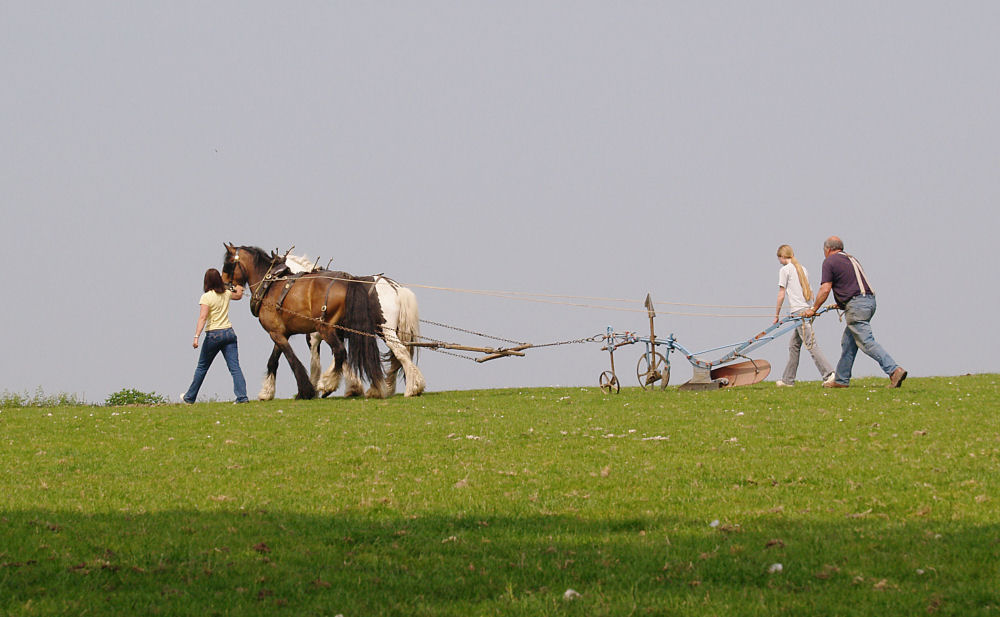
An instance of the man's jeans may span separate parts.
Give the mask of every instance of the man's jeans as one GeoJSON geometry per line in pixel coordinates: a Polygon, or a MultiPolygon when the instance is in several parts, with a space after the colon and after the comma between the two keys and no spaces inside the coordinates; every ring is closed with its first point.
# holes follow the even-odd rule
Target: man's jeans
{"type": "Polygon", "coordinates": [[[869,322],[876,312],[876,301],[873,295],[860,296],[859,294],[847,302],[845,316],[846,326],[842,339],[842,354],[836,370],[836,382],[843,385],[849,384],[855,358],[859,349],[876,361],[887,375],[891,374],[898,366],[891,357],[874,338],[869,322]]]}
{"type": "Polygon", "coordinates": [[[197,395],[204,380],[209,368],[217,354],[221,351],[224,357],[233,379],[236,402],[248,402],[245,380],[239,365],[237,339],[235,332],[231,327],[227,329],[213,330],[206,331],[205,339],[202,345],[198,363],[195,371],[193,380],[188,390],[183,397],[185,402],[192,403],[197,399],[197,395]]]}
{"type": "Polygon", "coordinates": [[[833,368],[820,350],[816,343],[814,331],[811,323],[805,322],[792,332],[791,339],[789,343],[789,357],[782,378],[783,382],[790,385],[795,382],[800,356],[801,347],[805,347],[809,351],[822,379],[826,379],[833,371],[833,368]]]}

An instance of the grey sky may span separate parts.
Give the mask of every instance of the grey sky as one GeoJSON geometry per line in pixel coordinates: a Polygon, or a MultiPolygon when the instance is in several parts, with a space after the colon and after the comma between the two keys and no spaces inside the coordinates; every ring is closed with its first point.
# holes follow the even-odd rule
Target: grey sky
{"type": "MultiPolygon", "coordinates": [[[[1000,4],[993,2],[806,2],[634,3],[546,2],[297,3],[223,2],[5,2],[0,8],[0,187],[2,191],[5,349],[0,389],[75,393],[95,402],[126,386],[176,397],[189,383],[198,353],[190,348],[203,271],[221,265],[223,241],[301,251],[357,274],[384,272],[405,283],[580,295],[731,305],[772,305],[777,292],[777,245],[791,243],[818,287],[822,240],[837,233],[864,265],[878,293],[875,336],[913,376],[997,371],[996,280],[988,247],[1000,218],[1000,81],[996,76],[1000,4]]],[[[644,315],[504,300],[416,288],[423,318],[519,340],[547,342],[590,336],[607,327],[645,331],[644,315]]],[[[430,390],[545,385],[594,385],[608,357],[594,344],[543,349],[481,365],[431,352],[420,359],[430,390]]],[[[698,350],[746,338],[769,324],[767,319],[661,316],[656,327],[698,350]]],[[[271,343],[243,301],[231,309],[251,396],[258,388],[271,343]]],[[[833,362],[839,354],[840,323],[829,314],[816,323],[820,344],[833,362]]],[[[231,381],[220,357],[201,393],[231,399],[231,381]]],[[[617,356],[624,385],[633,385],[637,347],[617,356]]],[[[784,338],[757,353],[779,371],[786,357],[784,338]]],[[[279,370],[278,397],[293,396],[295,385],[285,364],[279,370]]],[[[424,334],[477,345],[476,339],[425,325],[424,334]]],[[[878,375],[876,363],[861,355],[854,374],[878,375]]],[[[674,354],[674,382],[687,380],[690,366],[674,354]]],[[[818,378],[806,355],[799,378],[818,378]]]]}

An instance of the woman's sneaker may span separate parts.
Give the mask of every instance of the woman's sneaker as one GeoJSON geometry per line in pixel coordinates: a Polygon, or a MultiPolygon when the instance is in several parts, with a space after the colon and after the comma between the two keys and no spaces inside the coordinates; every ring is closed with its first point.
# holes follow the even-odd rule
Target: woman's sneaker
{"type": "Polygon", "coordinates": [[[795,383],[785,383],[785,382],[781,380],[777,380],[776,383],[777,387],[793,387],[795,383]]]}

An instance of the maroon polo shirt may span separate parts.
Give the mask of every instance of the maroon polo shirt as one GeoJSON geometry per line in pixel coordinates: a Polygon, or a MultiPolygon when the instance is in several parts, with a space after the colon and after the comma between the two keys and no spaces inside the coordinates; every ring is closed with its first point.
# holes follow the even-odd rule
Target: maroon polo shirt
{"type": "MultiPolygon", "coordinates": [[[[839,307],[843,308],[850,299],[862,293],[855,270],[848,256],[840,250],[829,255],[822,264],[822,275],[821,284],[832,283],[832,289],[834,297],[839,307]]],[[[875,295],[866,277],[860,273],[864,285],[866,294],[875,295]]]]}

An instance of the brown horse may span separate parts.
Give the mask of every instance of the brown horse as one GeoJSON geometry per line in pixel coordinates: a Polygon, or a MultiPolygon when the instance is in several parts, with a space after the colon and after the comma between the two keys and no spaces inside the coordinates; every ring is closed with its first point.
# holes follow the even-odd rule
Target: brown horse
{"type": "Polygon", "coordinates": [[[223,281],[247,286],[251,293],[250,308],[275,343],[268,363],[265,384],[258,397],[263,401],[273,398],[276,372],[280,356],[284,355],[295,375],[298,391],[296,398],[309,399],[315,397],[315,389],[305,368],[295,355],[288,341],[288,336],[317,332],[330,346],[335,358],[331,371],[339,377],[345,362],[373,385],[368,394],[379,398],[385,395],[385,381],[375,334],[384,322],[378,301],[373,292],[371,283],[326,275],[322,272],[293,275],[285,269],[284,258],[255,247],[224,244],[223,281]],[[341,341],[341,335],[347,341],[347,349],[341,341]]]}

